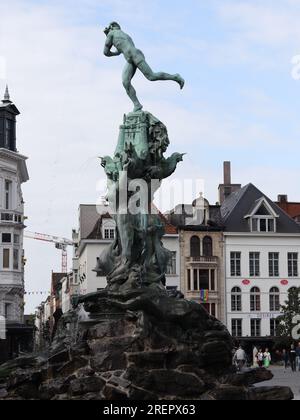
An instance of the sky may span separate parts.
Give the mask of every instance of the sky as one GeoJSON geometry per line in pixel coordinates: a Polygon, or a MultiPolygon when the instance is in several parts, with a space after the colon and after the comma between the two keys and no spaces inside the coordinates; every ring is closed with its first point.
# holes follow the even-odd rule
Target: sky
{"type": "MultiPolygon", "coordinates": [[[[183,74],[187,84],[183,92],[172,82],[149,82],[137,73],[134,83],[145,109],[156,116],[167,125],[171,142],[169,150],[188,153],[173,179],[203,180],[202,190],[211,203],[218,201],[217,186],[222,180],[222,162],[229,159],[232,163],[233,182],[244,184],[251,182],[275,200],[278,194],[288,194],[290,200],[300,201],[300,193],[297,181],[300,177],[300,121],[299,117],[300,59],[300,0],[240,0],[163,0],[12,0],[5,2],[0,0],[0,95],[8,82],[12,99],[19,109],[17,140],[18,150],[27,156],[30,181],[23,185],[28,230],[71,238],[73,228],[78,228],[78,205],[97,202],[104,191],[104,176],[98,157],[113,153],[124,114],[133,110],[122,85],[121,76],[124,65],[123,57],[107,59],[103,54],[104,39],[103,28],[116,19],[145,54],[149,63],[154,69],[183,74]]],[[[27,292],[50,290],[51,270],[60,271],[61,257],[54,245],[26,239],[24,245],[27,260],[25,278],[27,292]]],[[[26,312],[31,313],[46,295],[26,295],[26,312]]]]}

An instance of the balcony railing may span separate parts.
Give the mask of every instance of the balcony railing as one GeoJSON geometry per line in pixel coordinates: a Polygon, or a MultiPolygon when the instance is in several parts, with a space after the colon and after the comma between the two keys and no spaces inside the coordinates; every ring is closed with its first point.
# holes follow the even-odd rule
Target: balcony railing
{"type": "Polygon", "coordinates": [[[218,257],[213,256],[209,257],[205,256],[201,256],[197,257],[188,257],[186,258],[187,262],[194,263],[206,263],[204,264],[210,263],[217,264],[219,259],[218,257]]]}

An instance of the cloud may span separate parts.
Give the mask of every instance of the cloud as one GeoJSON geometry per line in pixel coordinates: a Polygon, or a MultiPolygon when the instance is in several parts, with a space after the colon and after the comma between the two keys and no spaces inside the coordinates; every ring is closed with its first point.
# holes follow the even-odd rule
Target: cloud
{"type": "Polygon", "coordinates": [[[257,0],[251,1],[226,1],[218,2],[218,11],[222,19],[226,22],[232,25],[232,31],[238,36],[242,36],[250,42],[254,42],[258,44],[276,48],[289,45],[296,45],[299,39],[300,31],[299,22],[300,12],[299,1],[282,0],[275,5],[273,1],[266,0],[262,2],[257,0]],[[239,31],[238,35],[235,30],[239,31]]]}

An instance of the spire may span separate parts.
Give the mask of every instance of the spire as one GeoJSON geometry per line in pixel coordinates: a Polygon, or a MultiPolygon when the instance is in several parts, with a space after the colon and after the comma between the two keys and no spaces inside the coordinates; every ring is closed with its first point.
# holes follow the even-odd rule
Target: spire
{"type": "Polygon", "coordinates": [[[9,88],[8,90],[8,85],[6,85],[6,88],[3,101],[1,102],[6,103],[11,103],[10,99],[9,88]]]}

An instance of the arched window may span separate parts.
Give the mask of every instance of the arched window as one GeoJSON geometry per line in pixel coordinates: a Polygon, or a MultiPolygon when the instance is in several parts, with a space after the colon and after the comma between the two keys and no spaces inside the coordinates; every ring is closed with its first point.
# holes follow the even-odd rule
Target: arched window
{"type": "Polygon", "coordinates": [[[242,310],[242,292],[240,288],[238,287],[236,287],[232,289],[231,296],[231,306],[232,312],[241,312],[242,310]]]}
{"type": "Polygon", "coordinates": [[[195,236],[194,235],[191,239],[191,245],[190,243],[191,251],[191,257],[194,258],[199,258],[201,253],[200,246],[200,241],[199,237],[195,236]]]}
{"type": "Polygon", "coordinates": [[[250,309],[252,312],[256,312],[261,311],[261,298],[260,289],[256,287],[255,287],[251,289],[250,294],[250,309]]]}
{"type": "Polygon", "coordinates": [[[213,255],[213,242],[211,237],[207,236],[203,239],[203,256],[208,257],[212,257],[213,255]]]}
{"type": "Polygon", "coordinates": [[[273,287],[270,291],[270,311],[273,312],[279,312],[280,310],[280,292],[278,288],[277,287],[273,287]]]}
{"type": "Polygon", "coordinates": [[[288,291],[289,298],[290,304],[297,306],[298,304],[298,300],[299,296],[298,293],[298,289],[295,287],[291,287],[288,291]]]}

